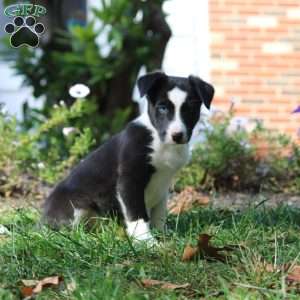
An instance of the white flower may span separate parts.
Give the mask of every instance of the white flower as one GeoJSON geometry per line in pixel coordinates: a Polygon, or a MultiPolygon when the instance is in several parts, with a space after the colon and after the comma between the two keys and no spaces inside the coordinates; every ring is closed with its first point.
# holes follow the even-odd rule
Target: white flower
{"type": "Polygon", "coordinates": [[[84,98],[90,94],[90,90],[89,87],[83,84],[75,84],[69,89],[69,93],[71,97],[76,98],[84,98]]]}
{"type": "Polygon", "coordinates": [[[140,22],[143,20],[143,11],[141,10],[139,10],[136,15],[134,19],[134,23],[138,24],[140,22]]]}
{"type": "Polygon", "coordinates": [[[45,79],[41,79],[40,81],[40,85],[43,86],[43,87],[47,85],[47,80],[45,79]]]}
{"type": "Polygon", "coordinates": [[[0,235],[9,235],[10,233],[10,232],[5,226],[0,224],[0,235]]]}
{"type": "Polygon", "coordinates": [[[67,136],[71,134],[72,133],[76,132],[77,129],[73,127],[64,127],[62,131],[64,136],[67,136]]]}
{"type": "Polygon", "coordinates": [[[5,104],[1,105],[0,106],[0,110],[1,114],[5,115],[9,112],[8,111],[4,105],[5,104]]]}
{"type": "Polygon", "coordinates": [[[64,100],[60,100],[59,102],[60,106],[65,106],[65,104],[64,100]]]}
{"type": "Polygon", "coordinates": [[[44,169],[45,167],[45,166],[43,162],[39,162],[37,165],[39,169],[44,169]]]}

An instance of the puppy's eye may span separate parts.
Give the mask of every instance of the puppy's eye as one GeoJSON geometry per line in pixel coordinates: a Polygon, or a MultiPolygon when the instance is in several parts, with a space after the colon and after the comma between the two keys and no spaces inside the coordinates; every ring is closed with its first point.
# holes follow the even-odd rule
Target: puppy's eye
{"type": "Polygon", "coordinates": [[[161,114],[167,114],[168,112],[168,108],[164,105],[160,105],[158,108],[158,112],[161,114]]]}

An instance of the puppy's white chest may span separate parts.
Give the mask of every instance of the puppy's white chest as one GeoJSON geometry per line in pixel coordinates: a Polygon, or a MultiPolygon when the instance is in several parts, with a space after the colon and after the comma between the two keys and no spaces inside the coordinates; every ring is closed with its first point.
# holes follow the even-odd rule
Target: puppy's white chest
{"type": "Polygon", "coordinates": [[[186,164],[189,158],[189,148],[187,144],[181,145],[175,145],[161,144],[159,147],[155,148],[151,156],[152,160],[151,162],[154,167],[158,170],[174,172],[174,173],[179,169],[186,164]]]}
{"type": "Polygon", "coordinates": [[[145,193],[145,200],[146,206],[148,210],[152,208],[160,202],[165,200],[174,175],[181,167],[187,163],[189,156],[189,150],[187,145],[162,145],[161,147],[155,149],[151,156],[151,163],[155,169],[155,172],[152,176],[146,188],[145,193]]]}

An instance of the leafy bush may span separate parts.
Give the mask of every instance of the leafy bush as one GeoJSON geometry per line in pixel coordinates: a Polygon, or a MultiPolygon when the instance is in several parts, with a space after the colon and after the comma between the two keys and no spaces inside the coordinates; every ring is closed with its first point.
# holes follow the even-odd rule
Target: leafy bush
{"type": "Polygon", "coordinates": [[[230,132],[229,128],[233,115],[231,112],[227,117],[218,122],[212,123],[212,127],[204,129],[205,141],[194,149],[190,163],[178,175],[175,187],[178,191],[187,186],[193,186],[200,189],[209,190],[232,190],[257,192],[263,190],[277,192],[295,192],[299,191],[300,161],[300,150],[298,146],[290,141],[286,136],[270,132],[258,124],[253,132],[249,133],[242,129],[230,132]]]}
{"type": "Polygon", "coordinates": [[[252,134],[250,142],[254,143],[255,149],[258,156],[256,159],[259,163],[260,170],[263,170],[264,177],[261,183],[261,188],[268,191],[279,192],[286,192],[299,193],[300,185],[299,186],[300,166],[300,150],[299,145],[292,141],[288,136],[258,127],[252,134]]]}
{"type": "Polygon", "coordinates": [[[202,186],[207,189],[223,187],[238,189],[245,188],[250,181],[254,184],[251,174],[255,173],[256,164],[254,158],[253,152],[254,150],[252,146],[248,144],[248,134],[243,130],[237,131],[233,133],[228,133],[228,129],[232,116],[231,114],[221,121],[214,123],[212,128],[206,128],[204,133],[206,138],[204,143],[199,145],[194,149],[191,162],[181,173],[177,184],[177,188],[181,188],[185,184],[196,186],[202,186]],[[187,183],[185,175],[189,172],[196,175],[187,183]],[[195,180],[200,179],[199,182],[195,180]]]}
{"type": "MultiPolygon", "coordinates": [[[[259,126],[250,134],[243,130],[231,132],[228,130],[232,114],[220,122],[214,123],[212,127],[205,130],[206,141],[195,148],[190,164],[179,173],[175,186],[178,191],[187,186],[192,186],[199,189],[212,190],[265,191],[298,193],[300,188],[300,148],[291,142],[284,136],[273,134],[259,126]],[[268,147],[268,154],[262,157],[260,153],[260,146],[258,141],[263,141],[268,147]],[[288,149],[288,155],[283,155],[283,149],[288,149]]],[[[93,107],[88,100],[78,99],[71,107],[67,107],[63,102],[53,107],[49,118],[45,118],[42,125],[30,131],[25,132],[21,130],[16,119],[0,111],[0,195],[7,195],[20,188],[25,175],[53,184],[59,179],[75,164],[92,149],[96,142],[92,130],[88,127],[82,130],[76,127],[69,127],[79,119],[87,118],[93,107]],[[69,133],[62,134],[67,128],[69,133]]]]}
{"type": "Polygon", "coordinates": [[[90,109],[90,104],[87,100],[79,99],[69,108],[63,103],[53,108],[48,119],[44,119],[43,125],[33,130],[27,132],[21,131],[15,118],[0,112],[0,171],[2,175],[0,182],[0,193],[5,194],[6,190],[11,190],[16,183],[23,174],[30,174],[50,183],[54,183],[71,167],[90,151],[95,142],[92,131],[88,127],[82,130],[74,128],[73,133],[67,136],[63,135],[63,128],[68,127],[71,121],[76,122],[76,120],[84,117],[88,117],[90,109]]]}

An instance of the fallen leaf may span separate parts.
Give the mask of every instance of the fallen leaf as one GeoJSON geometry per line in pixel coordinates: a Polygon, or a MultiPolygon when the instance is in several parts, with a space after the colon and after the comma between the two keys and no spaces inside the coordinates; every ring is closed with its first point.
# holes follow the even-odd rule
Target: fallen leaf
{"type": "Polygon", "coordinates": [[[143,286],[147,288],[154,287],[159,287],[162,289],[174,290],[179,289],[185,289],[189,287],[191,285],[188,283],[179,285],[168,282],[151,279],[142,279],[141,282],[143,286]]]}
{"type": "Polygon", "coordinates": [[[187,245],[184,250],[182,257],[183,262],[184,261],[188,261],[192,260],[195,256],[199,254],[199,250],[198,247],[193,247],[189,245],[187,245]]]}
{"type": "Polygon", "coordinates": [[[210,245],[210,239],[213,237],[207,234],[203,234],[199,236],[198,245],[198,247],[203,258],[211,258],[224,262],[226,261],[226,257],[224,255],[217,253],[220,251],[227,250],[232,251],[228,249],[230,248],[225,247],[221,248],[217,248],[210,245]]]}
{"type": "Polygon", "coordinates": [[[276,272],[278,270],[273,266],[275,265],[271,264],[268,263],[264,265],[265,270],[270,273],[276,272]]]}
{"type": "Polygon", "coordinates": [[[194,206],[201,205],[207,205],[210,201],[209,197],[198,192],[192,187],[186,187],[185,189],[174,197],[169,205],[168,210],[169,208],[169,213],[172,214],[177,215],[183,212],[188,211],[194,207],[194,206]]]}
{"type": "Polygon", "coordinates": [[[26,287],[33,287],[37,285],[39,281],[37,280],[21,280],[22,284],[26,287]]]}
{"type": "Polygon", "coordinates": [[[182,261],[190,261],[195,258],[199,257],[203,259],[212,259],[224,262],[226,261],[226,256],[222,254],[218,253],[221,251],[231,251],[238,246],[232,245],[223,247],[221,248],[217,248],[211,245],[210,242],[211,236],[207,234],[202,234],[200,235],[199,235],[197,247],[193,247],[189,245],[186,246],[183,253],[182,257],[182,261]]]}
{"type": "Polygon", "coordinates": [[[47,277],[38,282],[38,283],[33,290],[34,293],[40,293],[44,287],[49,287],[58,286],[58,285],[60,282],[61,281],[59,276],[55,276],[51,277],[47,277]]]}
{"type": "Polygon", "coordinates": [[[50,277],[47,277],[41,280],[22,280],[23,285],[25,286],[21,287],[21,293],[24,298],[33,296],[36,294],[40,293],[43,289],[43,288],[50,287],[55,287],[59,285],[59,283],[63,281],[63,278],[58,276],[54,276],[50,277]]]}
{"type": "Polygon", "coordinates": [[[21,288],[21,293],[23,298],[27,298],[32,296],[34,294],[33,292],[33,288],[31,287],[25,286],[21,288]]]}
{"type": "Polygon", "coordinates": [[[288,281],[293,282],[300,283],[300,265],[297,265],[292,268],[292,269],[288,274],[286,278],[288,281]]]}

